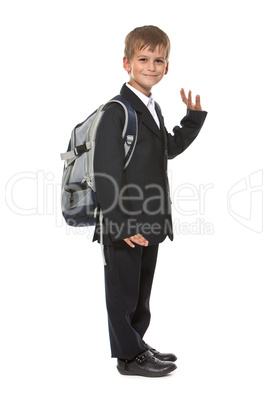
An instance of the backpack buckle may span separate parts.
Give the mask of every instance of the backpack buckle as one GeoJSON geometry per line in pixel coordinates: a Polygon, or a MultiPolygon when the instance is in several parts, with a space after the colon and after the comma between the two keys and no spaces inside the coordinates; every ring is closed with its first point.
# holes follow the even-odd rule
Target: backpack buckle
{"type": "Polygon", "coordinates": [[[86,143],[83,144],[78,146],[74,148],[74,152],[76,156],[79,156],[83,154],[83,153],[88,151],[88,149],[86,145],[86,143]]]}
{"type": "Polygon", "coordinates": [[[131,146],[134,140],[134,136],[132,133],[131,135],[127,135],[126,138],[126,142],[128,146],[131,146]]]}

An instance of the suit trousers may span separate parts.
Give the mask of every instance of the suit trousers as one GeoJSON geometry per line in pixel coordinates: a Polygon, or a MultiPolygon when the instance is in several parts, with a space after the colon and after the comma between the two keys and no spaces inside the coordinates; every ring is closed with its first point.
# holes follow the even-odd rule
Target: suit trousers
{"type": "Polygon", "coordinates": [[[117,358],[130,360],[146,350],[144,344],[143,337],[150,323],[150,311],[149,302],[157,258],[158,248],[158,244],[145,247],[135,244],[135,248],[123,246],[116,246],[104,245],[104,253],[106,261],[105,272],[105,291],[111,351],[111,356],[117,358]]]}

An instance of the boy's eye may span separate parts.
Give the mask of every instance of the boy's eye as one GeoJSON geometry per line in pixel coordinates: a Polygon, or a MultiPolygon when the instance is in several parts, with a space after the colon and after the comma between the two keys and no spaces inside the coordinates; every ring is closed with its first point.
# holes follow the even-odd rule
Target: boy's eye
{"type": "MultiPolygon", "coordinates": [[[[155,62],[159,64],[165,63],[164,62],[164,60],[162,59],[156,59],[155,62]]],[[[147,59],[145,58],[140,58],[139,61],[142,62],[147,62],[147,59]]]]}

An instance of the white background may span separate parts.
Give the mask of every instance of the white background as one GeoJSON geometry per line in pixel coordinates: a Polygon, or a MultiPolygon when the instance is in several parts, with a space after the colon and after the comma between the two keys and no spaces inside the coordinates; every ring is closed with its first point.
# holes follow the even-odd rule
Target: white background
{"type": "Polygon", "coordinates": [[[1,401],[53,401],[123,400],[178,400],[182,402],[205,401],[250,401],[267,402],[268,327],[267,322],[267,246],[266,203],[267,122],[267,39],[265,1],[153,1],[38,1],[4,1],[1,6],[1,185],[7,196],[1,200],[1,341],[1,401]],[[118,93],[127,76],[122,67],[124,38],[134,27],[149,24],[157,25],[169,35],[172,44],[169,73],[153,91],[154,98],[160,103],[168,131],[179,123],[186,111],[179,94],[180,87],[200,94],[203,108],[208,111],[208,116],[200,135],[189,149],[169,164],[173,202],[173,219],[178,223],[173,244],[167,239],[161,246],[151,301],[152,318],[146,341],[162,351],[178,354],[177,370],[170,376],[159,379],[120,376],[110,355],[103,281],[103,267],[99,246],[91,242],[92,232],[73,232],[61,220],[59,192],[63,165],[58,154],[65,151],[72,127],[84,119],[102,103],[118,93]],[[210,226],[211,233],[202,232],[202,223],[210,226]],[[203,186],[210,186],[203,198],[200,192],[203,186]]]}

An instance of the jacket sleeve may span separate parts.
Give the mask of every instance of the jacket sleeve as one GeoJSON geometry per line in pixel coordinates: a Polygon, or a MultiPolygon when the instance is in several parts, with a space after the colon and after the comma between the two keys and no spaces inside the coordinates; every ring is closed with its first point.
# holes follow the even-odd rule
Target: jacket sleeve
{"type": "Polygon", "coordinates": [[[173,130],[174,135],[167,132],[168,159],[172,159],[176,156],[183,152],[194,140],[197,136],[200,131],[205,120],[207,115],[207,111],[195,111],[187,109],[187,113],[185,117],[181,120],[180,125],[182,126],[175,126],[173,130]]]}
{"type": "Polygon", "coordinates": [[[98,200],[103,213],[105,225],[113,241],[120,240],[131,236],[137,234],[136,217],[131,215],[130,211],[125,211],[120,200],[122,195],[126,198],[126,191],[124,191],[125,182],[124,181],[124,162],[125,154],[122,136],[122,132],[125,120],[125,116],[123,108],[119,105],[111,103],[105,112],[100,122],[97,133],[94,156],[94,172],[96,191],[98,200]]]}

